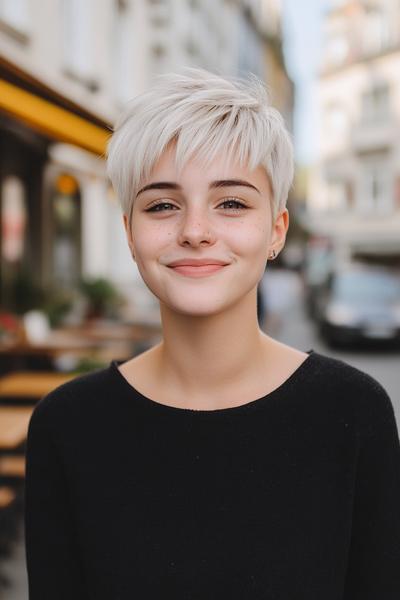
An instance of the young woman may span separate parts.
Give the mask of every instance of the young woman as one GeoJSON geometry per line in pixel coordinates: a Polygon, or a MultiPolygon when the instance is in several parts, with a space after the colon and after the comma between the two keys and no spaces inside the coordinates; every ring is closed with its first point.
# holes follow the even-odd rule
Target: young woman
{"type": "Polygon", "coordinates": [[[160,76],[150,90],[132,100],[118,122],[109,147],[108,170],[121,203],[128,245],[145,283],[159,300],[163,333],[161,343],[124,362],[113,360],[108,366],[61,385],[39,402],[30,421],[27,450],[25,531],[30,600],[154,600],[167,597],[178,600],[397,600],[400,596],[400,445],[392,403],[383,387],[373,377],[344,362],[311,350],[305,351],[283,344],[259,330],[255,294],[266,264],[283,249],[289,221],[286,201],[293,174],[292,144],[281,117],[270,105],[261,81],[224,78],[202,70],[186,69],[182,73],[160,76]]]}

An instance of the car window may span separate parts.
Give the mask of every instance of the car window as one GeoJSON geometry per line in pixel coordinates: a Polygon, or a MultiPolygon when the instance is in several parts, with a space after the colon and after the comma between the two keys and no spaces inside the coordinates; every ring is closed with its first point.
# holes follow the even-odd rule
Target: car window
{"type": "Polygon", "coordinates": [[[332,290],[334,297],[342,301],[351,302],[364,302],[368,301],[393,302],[400,301],[400,278],[384,274],[376,273],[363,273],[350,272],[338,274],[334,277],[332,290]]]}

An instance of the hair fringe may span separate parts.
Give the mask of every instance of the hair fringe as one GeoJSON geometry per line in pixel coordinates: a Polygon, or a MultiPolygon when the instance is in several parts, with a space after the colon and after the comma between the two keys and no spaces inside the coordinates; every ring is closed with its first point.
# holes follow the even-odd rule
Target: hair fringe
{"type": "Polygon", "coordinates": [[[229,159],[235,154],[242,166],[247,163],[252,170],[260,165],[265,168],[270,180],[273,194],[272,214],[274,219],[285,206],[294,175],[293,152],[293,143],[282,116],[271,104],[269,87],[252,72],[247,77],[225,76],[195,67],[185,67],[179,72],[173,72],[157,75],[150,89],[130,100],[116,121],[113,133],[109,140],[107,150],[107,171],[124,213],[130,215],[133,202],[141,183],[149,178],[152,169],[169,144],[176,142],[175,162],[178,173],[195,153],[207,168],[218,154],[223,154],[229,159]]]}

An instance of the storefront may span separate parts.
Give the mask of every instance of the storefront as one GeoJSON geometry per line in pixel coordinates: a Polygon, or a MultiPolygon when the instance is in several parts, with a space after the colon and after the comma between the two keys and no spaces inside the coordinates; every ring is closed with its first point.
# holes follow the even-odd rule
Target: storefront
{"type": "Polygon", "coordinates": [[[35,295],[40,296],[44,289],[54,286],[69,288],[77,282],[82,273],[82,174],[85,168],[85,158],[90,168],[93,161],[103,185],[106,185],[99,156],[103,156],[110,131],[109,125],[1,59],[0,67],[0,307],[21,313],[35,303],[35,295]],[[70,159],[58,160],[60,153],[55,151],[59,146],[70,159]],[[96,165],[96,157],[101,166],[96,165]]]}

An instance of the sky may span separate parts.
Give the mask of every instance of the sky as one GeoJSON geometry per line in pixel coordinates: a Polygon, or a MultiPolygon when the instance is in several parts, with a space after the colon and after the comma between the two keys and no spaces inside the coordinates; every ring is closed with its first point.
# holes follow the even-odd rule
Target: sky
{"type": "Polygon", "coordinates": [[[295,99],[294,134],[296,159],[299,164],[306,165],[312,162],[316,154],[316,132],[313,117],[315,113],[315,97],[313,93],[313,89],[320,62],[322,43],[322,18],[330,0],[283,0],[284,53],[289,74],[295,84],[295,99]]]}

